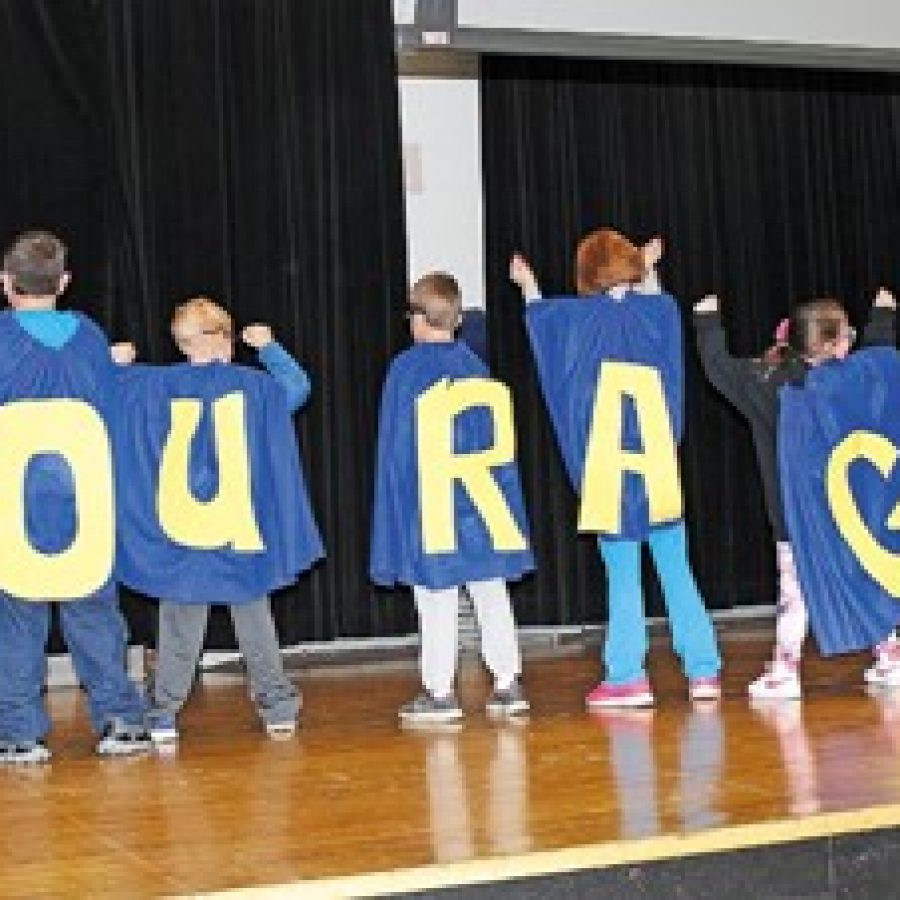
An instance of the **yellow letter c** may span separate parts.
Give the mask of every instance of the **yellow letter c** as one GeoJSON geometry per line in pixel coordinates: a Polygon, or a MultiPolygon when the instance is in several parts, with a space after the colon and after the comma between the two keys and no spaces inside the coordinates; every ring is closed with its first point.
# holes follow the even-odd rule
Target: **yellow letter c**
{"type": "MultiPolygon", "coordinates": [[[[863,519],[855,502],[849,484],[849,470],[852,463],[860,459],[868,460],[886,479],[890,474],[900,453],[890,440],[881,435],[866,431],[854,431],[842,440],[833,450],[828,461],[826,473],[826,493],[831,512],[839,531],[867,573],[894,597],[900,599],[900,553],[895,553],[882,546],[873,535],[863,519]]],[[[900,501],[887,519],[887,528],[900,531],[900,501]]]]}

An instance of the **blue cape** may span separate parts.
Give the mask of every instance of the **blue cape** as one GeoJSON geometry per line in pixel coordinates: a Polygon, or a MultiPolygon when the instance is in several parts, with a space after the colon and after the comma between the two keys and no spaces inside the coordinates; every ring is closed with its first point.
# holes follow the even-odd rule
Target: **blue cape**
{"type": "MultiPolygon", "coordinates": [[[[875,348],[855,353],[844,362],[823,364],[811,370],[802,387],[786,386],[781,390],[778,438],[779,464],[786,520],[800,580],[809,611],[811,626],[822,653],[827,655],[869,648],[881,640],[900,622],[900,599],[895,599],[867,572],[840,532],[826,495],[826,473],[830,454],[852,431],[869,431],[887,438],[900,453],[900,355],[891,348],[875,348]]],[[[860,458],[850,465],[848,480],[853,500],[873,538],[884,548],[897,555],[896,565],[900,568],[900,532],[888,529],[887,520],[900,500],[900,463],[896,463],[885,479],[870,462],[860,458]]]]}
{"type": "Polygon", "coordinates": [[[283,391],[272,377],[260,371],[235,365],[215,364],[196,366],[185,363],[166,367],[132,366],[118,372],[119,400],[115,431],[119,523],[118,576],[123,583],[147,595],[180,603],[239,603],[253,600],[289,583],[324,555],[322,544],[312,513],[299,460],[296,436],[283,391]],[[171,423],[170,401],[182,397],[202,400],[203,414],[190,448],[189,487],[196,500],[209,500],[217,493],[218,467],[210,409],[214,400],[239,391],[245,398],[245,427],[251,482],[251,504],[263,543],[262,551],[240,551],[227,546],[211,549],[191,547],[174,541],[163,531],[156,511],[160,463],[171,423]]]}
{"type": "MultiPolygon", "coordinates": [[[[28,333],[17,320],[12,310],[2,310],[0,316],[0,405],[16,401],[69,398],[83,400],[105,419],[108,412],[114,369],[106,336],[90,319],[76,312],[78,326],[73,336],[59,349],[47,347],[28,333]]],[[[48,554],[61,552],[71,544],[77,532],[75,493],[71,470],[61,455],[46,454],[35,457],[27,468],[24,492],[27,534],[34,547],[40,552],[48,554]]],[[[109,579],[90,596],[106,595],[114,591],[111,560],[109,579]]],[[[0,547],[0,565],[16,565],[15,561],[3,559],[3,551],[0,547]]]]}
{"type": "MultiPolygon", "coordinates": [[[[660,374],[676,443],[680,442],[683,428],[683,366],[680,311],[670,295],[627,293],[620,302],[604,295],[583,298],[567,297],[529,303],[526,308],[526,324],[543,393],[572,487],[580,494],[600,366],[606,360],[636,363],[656,368],[660,374]]],[[[648,504],[643,479],[628,472],[624,477],[620,538],[645,540],[650,530],[648,504]]],[[[641,440],[633,404],[627,401],[623,416],[622,449],[640,452],[641,440]]]]}
{"type": "MultiPolygon", "coordinates": [[[[486,367],[466,345],[459,342],[415,345],[395,358],[390,367],[382,390],[369,574],[375,583],[389,587],[397,583],[438,589],[489,578],[516,579],[535,568],[531,551],[495,551],[482,517],[459,481],[454,486],[457,546],[456,553],[426,554],[423,548],[419,490],[415,403],[421,394],[441,379],[490,378],[486,367]]],[[[478,452],[493,444],[492,416],[482,407],[463,411],[454,422],[454,451],[460,454],[478,452]]],[[[517,466],[514,462],[494,468],[492,473],[521,532],[527,537],[527,522],[517,466]]]]}

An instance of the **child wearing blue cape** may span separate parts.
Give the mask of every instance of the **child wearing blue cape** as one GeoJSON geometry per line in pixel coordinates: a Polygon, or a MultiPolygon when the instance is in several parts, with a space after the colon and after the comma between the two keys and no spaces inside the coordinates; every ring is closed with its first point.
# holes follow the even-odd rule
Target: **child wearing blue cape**
{"type": "MultiPolygon", "coordinates": [[[[800,660],[810,621],[788,532],[776,450],[781,390],[786,386],[802,386],[811,369],[847,358],[856,336],[841,303],[828,297],[799,304],[777,328],[775,344],[758,358],[738,358],[729,352],[718,298],[710,295],[694,305],[694,321],[699,355],[705,373],[710,382],[749,422],[761,478],[766,509],[776,545],[778,580],[775,649],[762,674],[751,682],[747,690],[754,700],[792,700],[801,699],[800,660]]],[[[894,345],[896,300],[887,290],[878,291],[862,340],[863,346],[894,345]]],[[[865,673],[866,682],[886,686],[900,686],[900,647],[893,632],[874,647],[875,662],[865,673]]]]}
{"type": "MultiPolygon", "coordinates": [[[[0,404],[6,407],[47,404],[42,421],[54,423],[53,402],[93,412],[101,421],[107,412],[114,379],[114,365],[107,339],[96,325],[80,313],[56,310],[56,303],[70,281],[64,244],[51,233],[37,231],[20,234],[4,255],[2,284],[12,310],[0,312],[0,404]]],[[[92,724],[101,737],[95,748],[99,754],[124,755],[145,751],[151,746],[143,726],[145,701],[126,674],[127,628],[118,604],[116,586],[112,578],[112,536],[106,582],[87,595],[64,599],[57,593],[61,627],[78,678],[87,695],[92,724]]],[[[50,603],[40,596],[16,596],[0,591],[0,763],[45,763],[52,755],[44,742],[51,726],[41,697],[46,675],[46,647],[50,624],[50,603]]],[[[71,468],[60,454],[42,453],[29,460],[24,487],[27,539],[35,551],[51,559],[78,540],[78,498],[71,468]]],[[[107,513],[111,533],[115,526],[111,501],[107,513]]],[[[127,359],[129,347],[123,345],[118,349],[127,359]]],[[[109,471],[101,474],[112,480],[111,457],[109,471]]]]}
{"type": "Polygon", "coordinates": [[[402,584],[412,587],[421,633],[421,677],[425,691],[399,709],[401,723],[447,723],[463,718],[454,690],[457,658],[459,588],[465,587],[474,603],[481,634],[481,652],[494,680],[494,690],[486,705],[489,715],[512,716],[529,710],[520,682],[521,658],[506,580],[519,578],[533,568],[533,558],[526,541],[527,527],[514,451],[511,404],[508,388],[491,379],[483,362],[455,336],[461,317],[460,291],[454,277],[437,271],[421,277],[412,288],[407,314],[414,345],[393,359],[383,386],[380,411],[370,566],[372,581],[383,586],[402,584]],[[498,458],[480,487],[492,495],[493,511],[485,515],[469,491],[469,483],[449,476],[441,488],[451,507],[438,515],[438,527],[448,529],[449,546],[428,545],[427,528],[434,523],[425,484],[434,482],[427,470],[496,450],[501,442],[500,430],[506,435],[508,454],[498,458]],[[497,401],[493,410],[470,404],[437,420],[426,416],[425,406],[456,391],[487,389],[497,401]],[[505,520],[505,537],[497,538],[497,519],[505,520]]]}
{"type": "MultiPolygon", "coordinates": [[[[248,446],[252,500],[262,539],[256,550],[242,553],[229,547],[198,549],[173,547],[153,525],[135,520],[147,503],[135,503],[124,517],[127,541],[135,532],[144,535],[140,547],[122,547],[120,565],[125,583],[145,592],[155,582],[166,581],[159,603],[158,657],[153,686],[153,706],[148,716],[153,742],[170,745],[180,739],[176,717],[188,697],[201,652],[211,603],[227,604],[248,671],[252,696],[266,733],[274,739],[295,734],[302,698],[284,671],[267,591],[287,583],[322,556],[321,542],[308,505],[290,415],[307,401],[311,387],[306,373],[274,339],[270,327],[257,323],[242,330],[241,339],[256,351],[268,374],[231,364],[234,348],[232,318],[226,310],[207,298],[193,298],[176,308],[171,323],[172,336],[188,363],[166,367],[135,367],[122,377],[135,382],[123,389],[123,438],[130,429],[128,444],[155,462],[163,452],[160,439],[147,431],[145,424],[159,417],[151,408],[146,420],[136,413],[129,399],[143,399],[158,407],[179,396],[200,397],[210,406],[225,396],[242,398],[244,427],[248,446]],[[276,457],[272,444],[284,445],[276,457]],[[161,567],[172,574],[160,576],[161,567]],[[281,476],[280,486],[270,481],[281,476]]],[[[188,466],[190,490],[202,496],[225,468],[207,428],[201,428],[193,439],[188,466]]]]}
{"type": "MultiPolygon", "coordinates": [[[[663,388],[672,435],[677,443],[681,433],[683,367],[680,314],[674,299],[659,290],[653,267],[661,254],[662,244],[656,240],[642,250],[612,229],[600,229],[583,237],[576,252],[577,297],[543,299],[532,269],[519,254],[511,260],[510,276],[526,300],[526,322],[543,391],[572,485],[582,496],[587,477],[586,460],[596,396],[606,361],[628,364],[643,372],[657,372],[663,388]]],[[[712,622],[701,597],[688,559],[686,528],[679,507],[669,521],[651,522],[644,482],[624,472],[619,526],[615,531],[586,526],[583,530],[595,532],[607,575],[608,625],[603,654],[606,678],[585,696],[588,708],[650,706],[655,700],[644,666],[648,645],[640,572],[641,544],[646,541],[659,576],[672,628],[673,645],[688,678],[691,699],[712,701],[720,696],[720,660],[712,622]]],[[[643,447],[643,438],[629,403],[620,413],[622,448],[630,453],[643,447]]]]}

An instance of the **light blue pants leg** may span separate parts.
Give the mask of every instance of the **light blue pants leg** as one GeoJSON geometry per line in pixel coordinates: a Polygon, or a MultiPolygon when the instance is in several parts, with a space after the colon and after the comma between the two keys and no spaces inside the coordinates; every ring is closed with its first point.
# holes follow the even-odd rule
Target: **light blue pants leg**
{"type": "Polygon", "coordinates": [[[645,677],[644,665],[648,644],[640,570],[640,542],[599,538],[598,543],[606,571],[608,602],[608,620],[606,641],[604,646],[605,680],[612,684],[623,684],[645,677]]]}
{"type": "Polygon", "coordinates": [[[101,732],[108,721],[119,718],[126,726],[142,727],[147,702],[127,674],[127,627],[115,594],[111,592],[104,595],[59,603],[61,628],[80,682],[87,692],[91,720],[96,731],[101,732]]]}
{"type": "Polygon", "coordinates": [[[25,743],[42,740],[49,731],[50,725],[41,692],[46,678],[46,645],[49,631],[50,615],[49,604],[41,602],[26,602],[0,593],[0,742],[25,743]]]}
{"type": "Polygon", "coordinates": [[[680,523],[656,529],[651,534],[649,540],[650,551],[661,582],[670,623],[674,650],[681,659],[684,671],[688,678],[712,677],[718,674],[721,668],[721,659],[718,652],[716,638],[711,618],[702,601],[688,558],[686,529],[684,523],[680,523]]]}

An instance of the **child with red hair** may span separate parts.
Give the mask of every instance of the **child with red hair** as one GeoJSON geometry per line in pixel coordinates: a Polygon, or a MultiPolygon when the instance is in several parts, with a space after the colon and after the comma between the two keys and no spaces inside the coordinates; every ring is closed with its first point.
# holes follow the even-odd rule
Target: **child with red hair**
{"type": "MultiPolygon", "coordinates": [[[[510,279],[519,287],[528,306],[529,328],[546,397],[574,488],[581,491],[586,438],[590,431],[595,396],[605,361],[631,362],[636,368],[666,370],[665,378],[669,423],[676,438],[680,428],[682,368],[680,316],[674,299],[660,291],[654,268],[663,250],[658,238],[641,249],[613,229],[601,229],[588,234],[578,245],[576,260],[577,299],[561,297],[544,304],[533,272],[524,258],[516,254],[510,264],[510,279]],[[533,312],[543,318],[559,313],[555,336],[558,352],[541,360],[535,338],[533,312]],[[547,382],[558,377],[566,385],[552,397],[547,382]]],[[[660,578],[672,628],[674,649],[681,658],[694,701],[720,697],[720,660],[713,626],[698,589],[688,558],[686,529],[680,513],[665,522],[648,521],[645,498],[635,504],[643,508],[643,524],[633,530],[641,540],[628,535],[598,532],[597,538],[607,575],[609,617],[604,651],[605,679],[586,695],[589,708],[649,706],[655,701],[644,667],[648,645],[640,571],[640,545],[645,539],[660,578]]],[[[638,430],[631,440],[642,439],[638,430]]]]}

